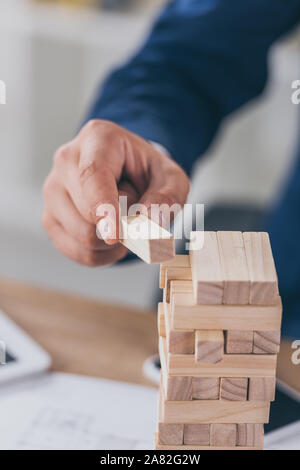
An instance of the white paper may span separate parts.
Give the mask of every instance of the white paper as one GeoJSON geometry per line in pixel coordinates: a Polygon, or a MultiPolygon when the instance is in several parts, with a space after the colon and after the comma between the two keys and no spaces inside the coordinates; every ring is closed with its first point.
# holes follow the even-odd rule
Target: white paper
{"type": "Polygon", "coordinates": [[[291,424],[283,427],[270,433],[265,436],[265,450],[300,450],[300,421],[296,422],[291,424]]]}
{"type": "MultiPolygon", "coordinates": [[[[59,450],[85,449],[106,450],[120,449],[124,450],[153,449],[153,438],[157,416],[157,391],[151,388],[100,379],[61,373],[51,373],[8,387],[2,387],[0,395],[0,450],[42,449],[59,450]]],[[[273,432],[265,436],[265,449],[300,450],[300,420],[273,432]]]]}
{"type": "Polygon", "coordinates": [[[151,388],[122,383],[101,379],[58,373],[51,373],[11,389],[7,399],[8,388],[5,394],[1,393],[0,406],[0,449],[96,449],[153,449],[153,440],[156,417],[157,391],[151,388]]]}

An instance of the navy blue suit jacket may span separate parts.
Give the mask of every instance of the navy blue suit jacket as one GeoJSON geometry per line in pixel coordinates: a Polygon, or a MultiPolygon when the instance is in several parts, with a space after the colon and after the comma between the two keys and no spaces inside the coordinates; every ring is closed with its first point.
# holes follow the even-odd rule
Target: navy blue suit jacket
{"type": "MultiPolygon", "coordinates": [[[[271,45],[300,22],[300,0],[172,0],[158,18],[149,37],[136,55],[128,62],[110,75],[98,95],[88,117],[111,120],[149,140],[155,141],[163,145],[177,162],[189,173],[196,159],[206,151],[224,118],[260,93],[264,89],[268,70],[267,57],[271,45]]],[[[300,293],[299,289],[300,269],[300,154],[288,186],[266,228],[270,234],[279,280],[280,290],[286,313],[284,317],[284,334],[296,337],[300,335],[300,293]]]]}
{"type": "Polygon", "coordinates": [[[111,74],[101,88],[88,117],[111,120],[147,139],[158,142],[167,148],[172,156],[188,173],[195,160],[205,152],[213,138],[223,118],[256,96],[263,90],[267,77],[267,56],[270,46],[280,37],[300,22],[300,0],[172,0],[167,6],[157,20],[149,37],[136,55],[127,63],[111,74]]]}

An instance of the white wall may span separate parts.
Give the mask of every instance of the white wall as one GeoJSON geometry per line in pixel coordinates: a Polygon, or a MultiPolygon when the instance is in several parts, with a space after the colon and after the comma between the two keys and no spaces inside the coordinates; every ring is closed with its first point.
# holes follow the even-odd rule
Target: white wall
{"type": "MultiPolygon", "coordinates": [[[[151,8],[133,13],[102,13],[69,11],[45,6],[33,6],[25,0],[0,0],[0,78],[7,83],[7,105],[0,107],[0,275],[103,298],[145,306],[152,302],[156,284],[157,268],[138,264],[133,267],[124,266],[105,269],[90,269],[75,265],[55,251],[40,226],[40,217],[42,209],[41,186],[44,178],[51,166],[52,155],[56,148],[74,135],[97,83],[106,75],[107,71],[134,50],[148,28],[153,12],[151,8]]],[[[299,77],[299,41],[296,37],[275,49],[271,57],[272,78],[263,99],[234,116],[226,125],[220,137],[195,175],[192,198],[202,202],[209,202],[216,198],[248,200],[263,204],[268,202],[278,187],[291,159],[297,122],[297,107],[290,103],[291,81],[299,77]]]]}

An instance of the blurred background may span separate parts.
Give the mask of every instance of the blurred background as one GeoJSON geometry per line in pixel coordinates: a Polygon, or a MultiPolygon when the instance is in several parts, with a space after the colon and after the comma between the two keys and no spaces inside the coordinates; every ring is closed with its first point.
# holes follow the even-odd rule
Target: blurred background
{"type": "MultiPolygon", "coordinates": [[[[73,137],[80,124],[97,85],[115,65],[126,59],[141,43],[164,0],[68,0],[62,1],[0,0],[0,79],[6,82],[8,103],[0,108],[0,275],[10,278],[87,295],[102,299],[144,307],[152,306],[156,298],[155,290],[157,283],[158,268],[137,263],[109,268],[88,269],[67,260],[52,247],[40,224],[42,205],[41,186],[51,166],[53,153],[59,146],[73,137]]],[[[280,190],[292,162],[297,128],[297,107],[291,103],[291,82],[299,77],[300,32],[297,31],[273,48],[269,57],[270,79],[264,95],[227,120],[217,140],[205,158],[195,167],[190,200],[205,203],[208,223],[217,229],[226,207],[237,217],[237,227],[242,227],[242,218],[248,216],[256,219],[262,211],[270,205],[280,190]]]]}

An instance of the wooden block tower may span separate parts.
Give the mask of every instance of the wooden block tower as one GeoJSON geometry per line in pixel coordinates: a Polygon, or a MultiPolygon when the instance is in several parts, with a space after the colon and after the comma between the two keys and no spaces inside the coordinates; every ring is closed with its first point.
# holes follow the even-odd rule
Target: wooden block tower
{"type": "Polygon", "coordinates": [[[160,286],[163,290],[163,301],[158,307],[159,347],[162,371],[159,398],[159,415],[157,432],[155,436],[156,449],[263,449],[263,426],[269,419],[270,402],[274,400],[275,392],[276,361],[279,350],[282,307],[278,291],[277,276],[267,233],[215,232],[192,232],[191,237],[190,254],[177,256],[161,265],[160,286]],[[200,250],[201,240],[205,242],[200,250]]]}

